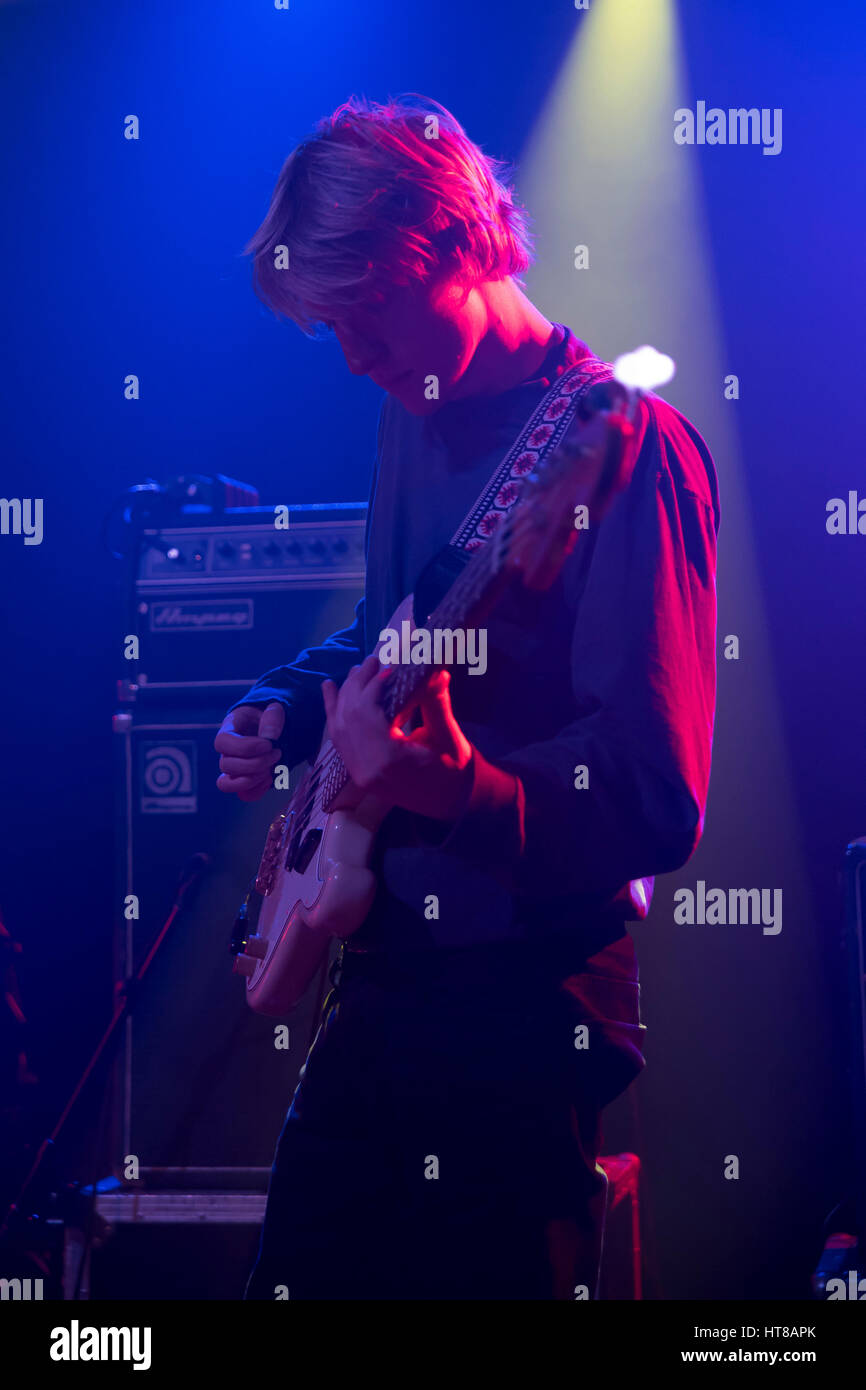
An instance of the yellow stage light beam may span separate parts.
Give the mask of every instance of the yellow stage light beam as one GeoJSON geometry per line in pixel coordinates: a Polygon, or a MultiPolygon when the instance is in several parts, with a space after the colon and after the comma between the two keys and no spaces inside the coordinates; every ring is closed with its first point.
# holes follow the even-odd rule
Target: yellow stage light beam
{"type": "MultiPolygon", "coordinates": [[[[533,216],[538,260],[527,276],[528,293],[549,318],[567,324],[600,355],[608,359],[646,342],[674,357],[678,374],[663,394],[691,418],[710,444],[720,476],[722,511],[719,557],[719,695],[715,760],[707,826],[725,840],[726,826],[713,821],[714,803],[727,821],[741,808],[745,827],[761,826],[762,835],[731,832],[743,860],[728,865],[738,884],[773,880],[774,866],[785,873],[786,892],[805,893],[801,829],[795,817],[788,756],[779,731],[779,706],[738,442],[736,401],[725,399],[725,376],[738,370],[724,349],[694,148],[674,143],[675,110],[694,105],[682,67],[675,0],[592,0],[587,12],[576,11],[574,40],[518,163],[517,194],[533,216]],[[740,637],[740,661],[725,661],[722,642],[729,633],[740,637]]],[[[741,387],[756,392],[761,385],[750,377],[741,387]]]]}

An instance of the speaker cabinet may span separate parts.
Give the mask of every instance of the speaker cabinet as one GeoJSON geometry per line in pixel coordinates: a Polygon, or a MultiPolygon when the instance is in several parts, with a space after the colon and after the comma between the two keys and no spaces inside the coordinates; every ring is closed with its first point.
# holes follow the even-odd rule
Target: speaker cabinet
{"type": "Polygon", "coordinates": [[[155,573],[138,587],[140,617],[147,626],[158,602],[172,609],[143,644],[147,681],[121,681],[123,709],[115,718],[118,863],[115,977],[118,985],[133,974],[150,950],[172,909],[181,877],[195,856],[207,856],[208,865],[158,951],[123,1031],[113,1085],[111,1170],[128,1180],[131,1157],[147,1185],[242,1187],[270,1167],[277,1138],[319,1018],[327,980],[327,968],[292,1014],[283,1022],[257,1015],[247,1006],[242,978],[233,974],[229,945],[233,919],[258,866],[270,822],[288,801],[289,792],[269,792],[257,803],[243,803],[217,790],[218,760],[212,741],[227,709],[259,674],[350,623],[364,584],[358,570],[310,569],[322,545],[342,556],[340,527],[354,537],[364,528],[354,511],[347,522],[307,520],[295,533],[313,556],[305,569],[290,555],[297,573],[275,573],[267,549],[274,537],[260,526],[173,534],[150,562],[153,571],[164,551],[180,554],[188,572],[203,555],[201,576],[192,573],[182,589],[172,574],[155,573]],[[230,627],[222,632],[212,615],[221,614],[230,627]],[[238,611],[249,625],[229,623],[238,611]]]}

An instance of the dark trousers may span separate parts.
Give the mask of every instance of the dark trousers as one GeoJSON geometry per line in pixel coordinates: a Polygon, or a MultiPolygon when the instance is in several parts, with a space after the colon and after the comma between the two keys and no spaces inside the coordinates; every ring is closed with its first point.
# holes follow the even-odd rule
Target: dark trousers
{"type": "Polygon", "coordinates": [[[462,963],[433,973],[347,956],[341,978],[328,1000],[277,1147],[259,1254],[245,1297],[252,1299],[571,1299],[595,1295],[606,1184],[596,1160],[599,1146],[600,1090],[591,1055],[574,1047],[574,1009],[554,978],[510,958],[500,970],[487,947],[476,971],[462,963]]]}

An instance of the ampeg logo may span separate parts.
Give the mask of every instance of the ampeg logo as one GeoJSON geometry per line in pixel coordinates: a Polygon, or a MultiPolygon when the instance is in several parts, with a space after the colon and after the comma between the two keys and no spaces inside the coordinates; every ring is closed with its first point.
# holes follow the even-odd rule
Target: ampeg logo
{"type": "Polygon", "coordinates": [[[194,600],[155,602],[150,605],[149,622],[151,632],[228,631],[253,629],[253,600],[194,600]]]}
{"type": "Polygon", "coordinates": [[[140,753],[140,811],[145,814],[188,814],[197,812],[196,744],[190,740],[170,744],[154,742],[142,743],[140,753]]]}

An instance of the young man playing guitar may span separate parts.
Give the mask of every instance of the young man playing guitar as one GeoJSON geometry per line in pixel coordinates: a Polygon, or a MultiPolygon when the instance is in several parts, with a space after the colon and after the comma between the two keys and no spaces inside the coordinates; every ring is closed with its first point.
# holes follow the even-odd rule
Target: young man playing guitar
{"type": "MultiPolygon", "coordinates": [[[[545,319],[517,281],[530,262],[526,221],[491,162],[443,107],[414,98],[379,106],[352,99],[291,154],[281,173],[267,217],[251,243],[258,292],[271,307],[312,334],[323,324],[337,335],[349,368],[385,389],[368,526],[366,591],[351,627],[266,674],[228,715],[216,739],[222,791],[253,801],[272,786],[274,765],[314,759],[325,728],[351,779],[344,804],[379,807],[373,906],[347,942],[276,1153],[260,1252],[246,1296],[263,1299],[571,1299],[595,1295],[605,1192],[598,1156],[600,1113],[643,1066],[636,962],[626,922],[647,916],[655,874],[683,866],[701,836],[708,785],[715,695],[715,553],[719,514],[715,467],[701,437],[678,412],[654,396],[638,398],[627,487],[542,589],[513,585],[487,620],[487,671],[476,679],[458,667],[432,671],[413,697],[411,722],[382,708],[388,670],[374,653],[393,610],[414,589],[414,622],[422,625],[470,552],[498,530],[505,545],[511,482],[489,499],[488,482],[542,405],[555,422],[557,382],[582,397],[602,366],[570,330],[545,319]]],[[[542,454],[551,426],[544,424],[513,467],[542,454]]]]}

